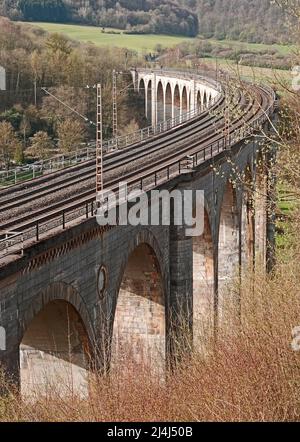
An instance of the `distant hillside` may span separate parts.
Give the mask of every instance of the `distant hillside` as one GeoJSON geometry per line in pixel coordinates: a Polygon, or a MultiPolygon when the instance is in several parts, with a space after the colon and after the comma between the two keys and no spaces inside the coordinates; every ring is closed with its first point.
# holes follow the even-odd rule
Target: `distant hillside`
{"type": "Polygon", "coordinates": [[[290,29],[287,33],[288,21],[281,10],[270,0],[177,0],[181,6],[190,8],[198,14],[199,22],[199,31],[201,35],[208,38],[212,37],[221,40],[225,39],[245,41],[255,43],[265,43],[269,44],[276,43],[289,42],[288,38],[291,34],[290,29]]]}
{"type": "Polygon", "coordinates": [[[288,41],[287,22],[282,12],[269,0],[129,0],[0,0],[0,14],[8,16],[13,19],[21,19],[31,21],[37,21],[91,24],[106,27],[113,27],[122,29],[129,33],[148,33],[175,34],[187,36],[194,36],[199,33],[208,38],[239,40],[257,43],[279,43],[288,41]]]}
{"type": "Polygon", "coordinates": [[[19,19],[31,21],[64,22],[68,22],[90,24],[106,27],[113,27],[123,29],[129,33],[148,33],[175,34],[188,36],[192,37],[198,35],[198,16],[185,7],[180,7],[177,3],[166,0],[47,0],[0,0],[0,14],[5,15],[13,19],[19,19]]]}

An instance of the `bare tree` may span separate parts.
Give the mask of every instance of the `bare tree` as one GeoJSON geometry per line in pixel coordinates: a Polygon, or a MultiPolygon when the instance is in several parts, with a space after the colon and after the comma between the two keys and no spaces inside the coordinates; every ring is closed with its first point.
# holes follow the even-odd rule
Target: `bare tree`
{"type": "Polygon", "coordinates": [[[287,13],[295,17],[300,19],[300,1],[298,0],[275,0],[272,2],[276,4],[287,13]]]}
{"type": "Polygon", "coordinates": [[[64,153],[75,151],[79,149],[81,144],[84,140],[85,131],[82,125],[76,120],[66,119],[66,120],[58,124],[57,132],[59,140],[59,149],[64,153]]]}
{"type": "Polygon", "coordinates": [[[36,158],[42,159],[43,160],[49,158],[53,152],[53,143],[47,133],[43,131],[38,131],[40,132],[35,133],[33,137],[30,138],[31,143],[30,147],[26,150],[26,153],[36,158]]]}
{"type": "Polygon", "coordinates": [[[0,123],[0,162],[4,165],[6,169],[8,169],[12,160],[17,152],[21,152],[22,148],[21,143],[14,131],[12,125],[8,122],[4,121],[0,123]]]}

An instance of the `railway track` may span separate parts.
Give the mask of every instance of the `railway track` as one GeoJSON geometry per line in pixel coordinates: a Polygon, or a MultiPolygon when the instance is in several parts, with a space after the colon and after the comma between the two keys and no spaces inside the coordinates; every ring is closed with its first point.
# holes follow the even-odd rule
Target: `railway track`
{"type": "MultiPolygon", "coordinates": [[[[188,135],[191,142],[196,135],[198,140],[206,141],[208,135],[213,132],[212,125],[216,131],[222,124],[223,116],[213,116],[214,109],[222,110],[224,103],[224,97],[222,97],[217,104],[194,122],[182,125],[182,127],[174,129],[168,136],[164,137],[164,141],[162,144],[160,138],[145,142],[140,146],[127,148],[106,157],[104,164],[106,173],[129,164],[148,155],[154,154],[164,149],[174,145],[174,139],[177,145],[184,140],[186,141],[188,135]]],[[[67,187],[75,186],[95,177],[95,160],[87,162],[84,166],[84,170],[80,169],[76,166],[73,173],[71,169],[67,172],[67,177],[60,172],[61,180],[48,183],[41,188],[37,186],[40,184],[38,179],[30,183],[30,186],[36,182],[34,189],[27,188],[28,184],[23,184],[23,189],[15,193],[11,197],[12,189],[2,193],[2,199],[0,191],[0,223],[3,219],[3,213],[25,204],[47,196],[55,192],[63,191],[67,187]]],[[[236,104],[240,104],[240,96],[236,104]]],[[[47,175],[48,181],[51,176],[47,175]]]]}
{"type": "MultiPolygon", "coordinates": [[[[224,96],[210,111],[169,131],[159,137],[150,139],[142,143],[106,156],[104,164],[105,170],[105,183],[107,189],[115,189],[120,181],[125,181],[132,187],[138,184],[140,188],[147,188],[165,181],[181,173],[181,163],[187,155],[192,156],[195,165],[220,152],[226,148],[222,131],[224,124],[224,118],[221,112],[225,105],[224,96]],[[220,111],[214,116],[214,110],[220,111]]],[[[4,218],[0,225],[0,231],[13,231],[22,233],[24,240],[39,239],[41,235],[56,227],[57,218],[64,229],[72,219],[88,218],[94,212],[95,189],[94,185],[95,169],[95,160],[47,176],[47,185],[42,177],[28,183],[16,186],[13,194],[11,188],[0,192],[0,220],[4,218]],[[52,202],[43,207],[32,208],[23,214],[20,222],[20,211],[11,216],[13,210],[26,206],[52,196],[63,195],[67,189],[86,184],[87,189],[52,202]]],[[[265,112],[271,108],[274,99],[269,92],[258,86],[252,86],[249,90],[249,95],[238,93],[232,98],[232,113],[236,113],[231,122],[231,137],[238,136],[243,137],[242,130],[257,121],[267,119],[265,112]]],[[[5,238],[0,233],[0,239],[5,238]]]]}
{"type": "MultiPolygon", "coordinates": [[[[93,159],[71,167],[28,181],[24,183],[9,187],[0,191],[0,204],[1,202],[0,213],[10,208],[15,203],[22,199],[24,195],[34,195],[38,196],[42,195],[39,185],[47,183],[43,188],[45,192],[49,189],[53,189],[59,182],[61,177],[61,183],[72,183],[76,172],[76,179],[84,177],[87,173],[92,172],[94,175],[95,160],[93,159]],[[11,205],[6,202],[10,201],[11,205]]],[[[208,111],[192,120],[170,130],[164,140],[172,142],[177,138],[181,138],[196,131],[202,131],[210,124],[214,117],[210,115],[215,109],[222,106],[224,102],[224,96],[208,111]]],[[[105,155],[105,163],[108,168],[113,168],[116,164],[120,160],[129,162],[133,160],[138,153],[141,156],[150,148],[153,152],[155,147],[161,145],[160,137],[154,138],[144,141],[137,146],[133,145],[113,153],[105,155]]]]}
{"type": "MultiPolygon", "coordinates": [[[[34,180],[30,184],[29,190],[25,183],[24,188],[14,193],[12,188],[5,194],[0,192],[0,221],[1,219],[1,213],[16,207],[22,202],[23,204],[31,201],[39,197],[45,196],[54,191],[61,190],[66,186],[76,185],[86,179],[93,178],[95,174],[95,160],[91,160],[81,165],[81,169],[77,167],[64,170],[68,177],[60,171],[58,177],[52,177],[48,174],[46,183],[41,190],[41,185],[44,180],[40,183],[34,180]]],[[[141,157],[148,152],[154,153],[159,147],[159,141],[153,142],[151,147],[146,141],[140,147],[124,149],[112,155],[105,156],[104,163],[106,171],[109,171],[121,164],[129,163],[135,159],[141,157]]],[[[201,130],[210,124],[212,118],[207,114],[201,121],[200,127],[198,121],[191,130],[201,130]]],[[[189,128],[183,128],[181,132],[176,132],[170,136],[169,142],[172,142],[176,137],[182,139],[189,132],[189,128]]]]}

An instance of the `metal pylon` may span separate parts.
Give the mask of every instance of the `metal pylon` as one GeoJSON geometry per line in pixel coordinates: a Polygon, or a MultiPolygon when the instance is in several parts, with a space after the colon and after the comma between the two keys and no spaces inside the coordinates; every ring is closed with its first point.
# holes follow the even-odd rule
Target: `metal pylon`
{"type": "Polygon", "coordinates": [[[102,119],[102,89],[101,84],[97,83],[97,116],[96,139],[96,184],[97,202],[103,193],[103,142],[102,119]]]}
{"type": "Polygon", "coordinates": [[[116,138],[118,134],[118,128],[117,111],[118,113],[117,104],[117,75],[116,70],[113,70],[113,88],[112,92],[113,100],[113,138],[116,138]]]}

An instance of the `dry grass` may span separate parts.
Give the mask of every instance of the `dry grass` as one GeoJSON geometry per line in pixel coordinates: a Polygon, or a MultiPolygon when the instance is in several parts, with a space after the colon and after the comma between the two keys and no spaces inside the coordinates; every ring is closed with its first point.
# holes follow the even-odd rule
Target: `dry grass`
{"type": "Polygon", "coordinates": [[[232,330],[230,338],[223,338],[220,329],[218,342],[211,354],[201,355],[195,352],[187,362],[186,366],[180,368],[166,380],[159,382],[144,368],[129,367],[126,373],[113,375],[106,378],[95,376],[89,400],[81,400],[75,397],[60,397],[54,393],[45,398],[38,398],[32,403],[23,403],[11,387],[7,387],[8,395],[3,397],[0,402],[0,421],[214,421],[298,421],[300,417],[300,353],[293,351],[291,345],[293,328],[300,325],[300,309],[299,286],[300,273],[299,248],[295,245],[294,260],[286,265],[283,259],[272,276],[256,275],[254,285],[250,275],[243,281],[242,324],[240,330],[232,330]]]}
{"type": "MultiPolygon", "coordinates": [[[[289,237],[280,250],[277,265],[272,275],[258,274],[254,276],[250,273],[244,276],[241,287],[241,323],[236,329],[230,324],[230,335],[219,329],[217,342],[210,352],[203,355],[194,351],[184,364],[166,379],[159,382],[144,366],[129,365],[126,372],[113,374],[109,377],[94,376],[89,399],[85,400],[70,395],[62,398],[53,389],[51,394],[43,398],[38,397],[31,403],[22,402],[15,390],[0,376],[0,383],[5,393],[0,400],[0,421],[171,421],[300,421],[300,353],[292,349],[292,332],[295,327],[300,326],[300,246],[298,240],[300,225],[300,212],[296,210],[289,215],[289,237]]],[[[278,173],[280,179],[292,186],[297,196],[300,187],[299,176],[299,139],[294,140],[291,156],[278,173]]],[[[282,144],[285,153],[289,146],[282,144]]],[[[236,286],[231,290],[236,292],[236,286]]]]}

